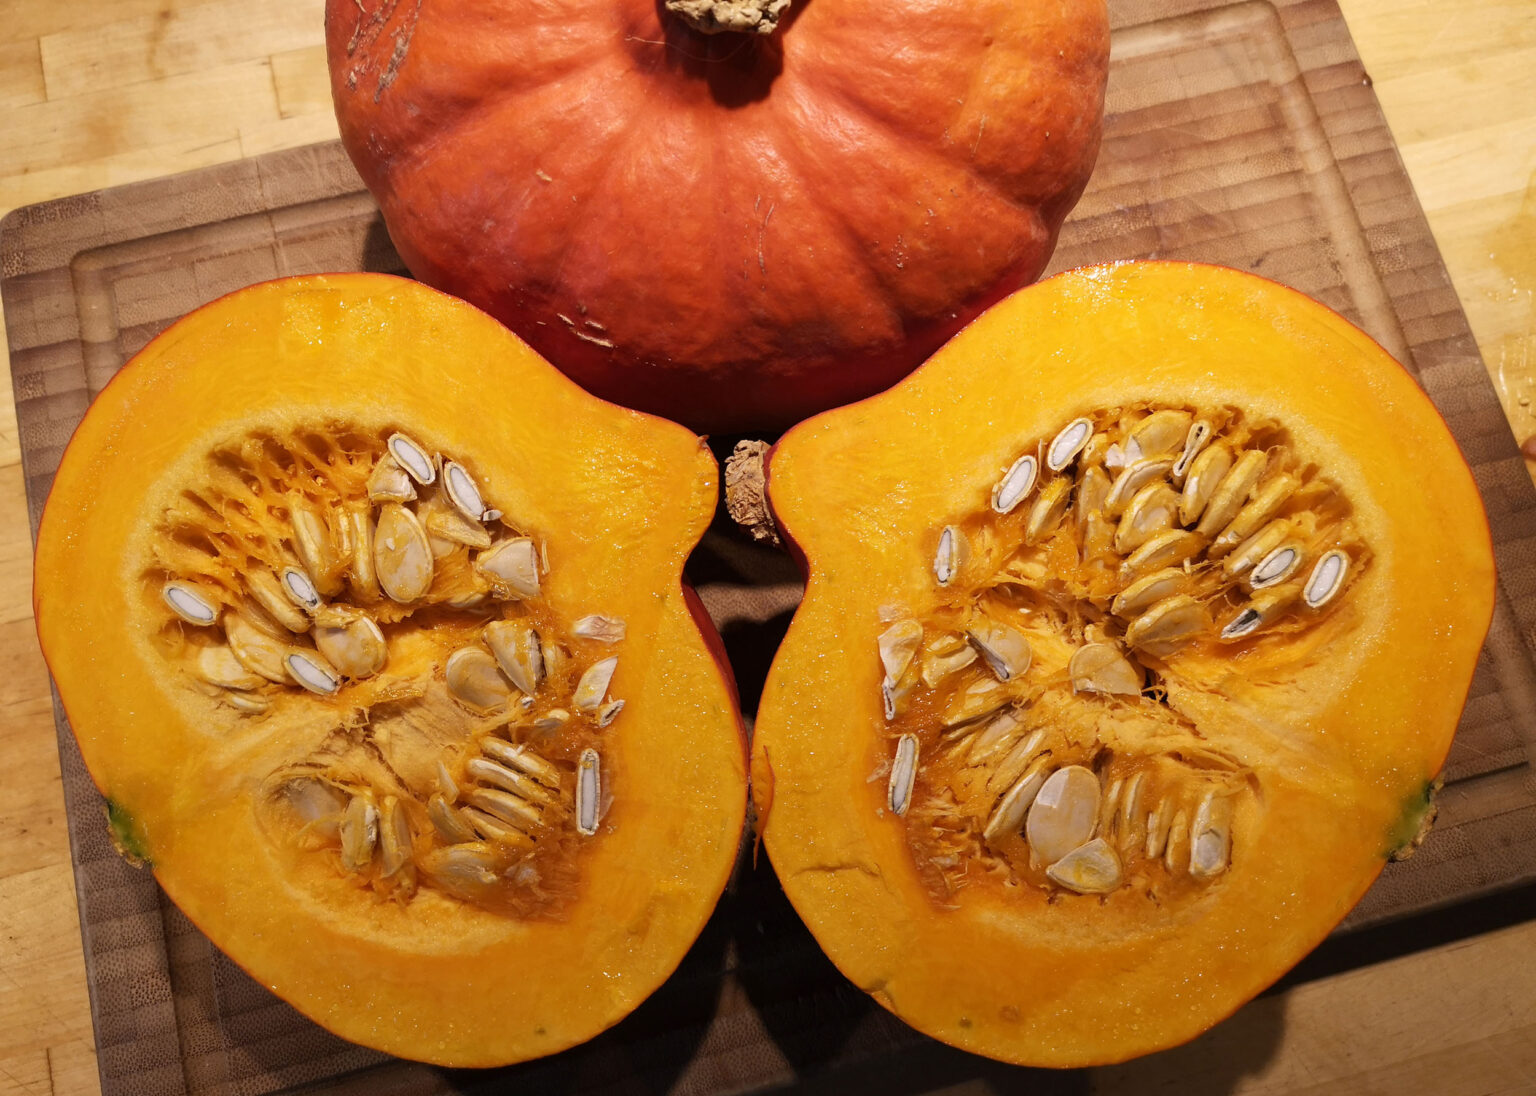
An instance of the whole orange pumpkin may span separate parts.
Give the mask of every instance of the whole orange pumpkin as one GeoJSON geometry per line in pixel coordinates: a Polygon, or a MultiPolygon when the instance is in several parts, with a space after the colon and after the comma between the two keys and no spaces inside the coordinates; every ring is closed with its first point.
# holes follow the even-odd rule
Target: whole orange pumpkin
{"type": "Polygon", "coordinates": [[[344,144],[382,208],[393,241],[415,276],[490,310],[591,392],[712,431],[773,428],[880,390],[905,375],[983,308],[1040,273],[1091,170],[1099,143],[1109,38],[1104,0],[804,0],[786,11],[784,0],[671,0],[691,17],[648,0],[327,0],[327,39],[333,91],[344,144]],[[703,33],[734,17],[762,33],[703,33]]]}

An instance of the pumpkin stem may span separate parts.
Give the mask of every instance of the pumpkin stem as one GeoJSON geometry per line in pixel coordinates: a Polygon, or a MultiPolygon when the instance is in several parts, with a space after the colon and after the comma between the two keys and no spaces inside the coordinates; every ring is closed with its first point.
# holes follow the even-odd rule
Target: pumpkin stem
{"type": "Polygon", "coordinates": [[[791,0],[665,0],[665,9],[680,18],[695,30],[707,34],[734,32],[770,35],[777,27],[781,15],[789,6],[791,0]]]}

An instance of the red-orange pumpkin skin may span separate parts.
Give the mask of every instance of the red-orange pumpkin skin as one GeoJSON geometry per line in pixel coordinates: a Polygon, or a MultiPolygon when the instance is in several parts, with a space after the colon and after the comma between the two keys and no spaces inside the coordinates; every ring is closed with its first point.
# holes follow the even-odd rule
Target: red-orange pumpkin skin
{"type": "Polygon", "coordinates": [[[1103,0],[800,0],[772,36],[705,35],[689,29],[654,0],[327,0],[327,37],[333,92],[344,144],[382,208],[393,242],[414,275],[489,310],[591,392],[707,430],[771,429],[878,391],[904,376],[986,306],[1043,271],[1064,218],[1083,190],[1099,146],[1109,35],[1103,0]]]}

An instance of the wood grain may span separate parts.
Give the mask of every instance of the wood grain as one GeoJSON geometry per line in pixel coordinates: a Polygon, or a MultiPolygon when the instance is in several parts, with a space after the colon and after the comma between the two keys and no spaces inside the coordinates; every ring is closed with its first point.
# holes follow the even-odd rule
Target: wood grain
{"type": "MultiPolygon", "coordinates": [[[[261,5],[179,0],[7,0],[0,26],[0,210],[333,137],[323,70],[318,0],[271,0],[261,5]]],[[[1510,420],[1521,437],[1536,430],[1536,94],[1536,5],[1528,3],[1342,0],[1345,13],[1510,420]]],[[[1185,1051],[1093,1076],[1092,1091],[1319,1093],[1418,1090],[1454,1093],[1530,1092],[1536,1084],[1531,1048],[1536,1045],[1536,924],[1527,924],[1313,982],[1263,1000],[1185,1051]]],[[[94,1051],[46,678],[31,630],[26,526],[13,400],[7,371],[0,374],[0,756],[6,759],[0,807],[0,1093],[92,1093],[97,1091],[94,1051]]]]}

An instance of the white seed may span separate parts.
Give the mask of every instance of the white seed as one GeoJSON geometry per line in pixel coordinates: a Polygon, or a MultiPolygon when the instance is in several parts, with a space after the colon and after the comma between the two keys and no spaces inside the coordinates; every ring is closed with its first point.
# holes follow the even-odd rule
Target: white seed
{"type": "Polygon", "coordinates": [[[389,795],[384,798],[380,807],[380,865],[382,875],[387,878],[396,874],[410,861],[412,835],[407,814],[395,796],[389,795]]]}
{"type": "Polygon", "coordinates": [[[1154,482],[1166,478],[1174,463],[1167,459],[1148,459],[1126,467],[1113,482],[1105,499],[1103,509],[1110,516],[1119,516],[1143,488],[1154,482]]]}
{"type": "Polygon", "coordinates": [[[974,648],[966,645],[952,652],[944,654],[935,654],[925,657],[920,676],[924,684],[931,688],[936,687],[943,679],[976,661],[978,654],[974,648]]]}
{"type": "Polygon", "coordinates": [[[347,871],[356,873],[366,870],[371,864],[378,837],[378,811],[370,791],[351,798],[340,824],[341,852],[342,865],[347,871]]]}
{"type": "Polygon", "coordinates": [[[340,684],[339,677],[331,666],[319,655],[303,651],[294,651],[285,656],[284,665],[293,680],[307,690],[318,695],[330,695],[336,692],[340,684]]]}
{"type": "Polygon", "coordinates": [[[593,664],[584,671],[579,680],[572,699],[573,706],[579,710],[589,712],[595,712],[601,707],[618,662],[617,657],[609,657],[593,664]]]}
{"type": "Polygon", "coordinates": [[[496,709],[504,705],[511,695],[511,687],[502,676],[495,660],[484,649],[477,646],[468,646],[455,651],[448,658],[445,669],[447,687],[450,694],[470,708],[483,712],[496,709]]]}
{"type": "Polygon", "coordinates": [[[452,775],[444,763],[440,759],[436,764],[436,784],[439,792],[447,802],[451,803],[457,800],[459,793],[458,786],[452,775]]]}
{"type": "Polygon", "coordinates": [[[233,655],[245,669],[270,681],[281,684],[293,684],[293,679],[288,672],[284,662],[288,647],[251,623],[238,613],[226,613],[223,620],[224,631],[233,655]]]}
{"type": "Polygon", "coordinates": [[[1045,729],[1036,730],[1026,738],[1014,745],[996,766],[986,783],[986,791],[995,796],[1007,789],[1021,776],[1040,753],[1045,739],[1045,729]]]}
{"type": "Polygon", "coordinates": [[[1111,608],[1114,613],[1125,617],[1135,616],[1156,602],[1180,593],[1187,593],[1192,583],[1192,576],[1181,568],[1170,567],[1144,576],[1128,585],[1112,601],[1111,608]]]}
{"type": "Polygon", "coordinates": [[[598,710],[595,721],[598,728],[605,728],[611,724],[625,706],[625,699],[613,699],[602,705],[598,710]]]}
{"type": "Polygon", "coordinates": [[[899,681],[906,673],[922,640],[923,632],[921,623],[914,619],[910,618],[896,621],[880,634],[877,641],[879,653],[886,680],[893,683],[899,681]]]}
{"type": "Polygon", "coordinates": [[[1187,474],[1192,463],[1215,433],[1210,423],[1203,420],[1196,420],[1190,427],[1180,456],[1174,465],[1171,473],[1175,482],[1181,481],[1187,474]]]}
{"type": "Polygon", "coordinates": [[[1275,549],[1266,556],[1253,568],[1249,578],[1250,588],[1256,590],[1282,582],[1291,576],[1299,567],[1303,558],[1301,546],[1294,544],[1288,544],[1275,549]]]}
{"type": "Polygon", "coordinates": [[[1125,636],[1126,645],[1143,649],[1155,654],[1163,655],[1171,653],[1186,642],[1209,627],[1210,621],[1204,606],[1190,595],[1180,594],[1160,601],[1129,623],[1125,636]]]}
{"type": "Polygon", "coordinates": [[[384,502],[404,502],[413,500],[418,496],[411,480],[401,465],[386,453],[380,457],[369,476],[366,487],[369,500],[375,503],[384,502]]]}
{"type": "Polygon", "coordinates": [[[1123,881],[1123,870],[1119,856],[1114,848],[1102,838],[1095,838],[1068,853],[1046,869],[1047,876],[1059,885],[1081,894],[1107,894],[1118,888],[1123,881]]]}
{"type": "Polygon", "coordinates": [[[247,590],[255,602],[275,621],[292,634],[306,632],[310,626],[309,617],[296,606],[289,597],[284,586],[276,576],[266,571],[254,571],[243,576],[247,590]]]}
{"type": "Polygon", "coordinates": [[[435,848],[428,851],[421,858],[422,870],[450,893],[470,899],[487,895],[500,886],[501,879],[496,870],[498,861],[490,846],[475,839],[472,831],[468,839],[445,848],[435,848]]]}
{"type": "Polygon", "coordinates": [[[1170,824],[1164,854],[1164,864],[1171,873],[1187,870],[1189,862],[1189,842],[1190,834],[1188,814],[1181,806],[1174,814],[1170,824]]]}
{"type": "Polygon", "coordinates": [[[1026,524],[1024,539],[1027,545],[1034,545],[1055,529],[1065,514],[1070,500],[1071,481],[1064,476],[1051,481],[1042,490],[1032,505],[1026,524]]]}
{"type": "Polygon", "coordinates": [[[449,499],[462,515],[472,521],[479,522],[484,520],[487,509],[478,486],[468,471],[457,462],[449,461],[444,465],[444,486],[449,499]]]}
{"type": "Polygon", "coordinates": [[[1026,837],[1033,852],[1043,863],[1052,864],[1090,839],[1097,821],[1101,791],[1098,779],[1091,770],[1079,765],[1070,765],[1056,771],[1041,786],[1029,811],[1026,824],[1026,837]]]}
{"type": "Polygon", "coordinates": [[[1195,524],[1201,516],[1220,483],[1231,469],[1234,459],[1231,449],[1225,443],[1217,442],[1212,444],[1191,462],[1184,480],[1179,513],[1180,522],[1186,526],[1195,524]]]}
{"type": "Polygon", "coordinates": [[[433,554],[424,529],[415,515],[399,503],[388,503],[381,508],[374,539],[375,573],[384,592],[390,599],[400,603],[409,603],[425,595],[431,586],[434,568],[433,554]]]}
{"type": "Polygon", "coordinates": [[[217,608],[200,590],[190,584],[181,582],[167,582],[162,589],[162,597],[166,605],[181,619],[193,625],[204,626],[213,624],[217,618],[217,608]]]}
{"type": "Polygon", "coordinates": [[[1012,746],[1023,734],[1023,725],[1014,713],[1006,710],[995,717],[971,741],[968,754],[968,764],[981,765],[998,752],[1012,746]]]}
{"type": "Polygon", "coordinates": [[[452,806],[444,795],[434,794],[428,799],[427,810],[428,816],[439,836],[448,844],[457,844],[474,840],[475,833],[457,810],[452,806]]]}
{"type": "Polygon", "coordinates": [[[376,599],[380,592],[375,563],[374,531],[370,507],[360,503],[348,506],[343,515],[343,527],[347,529],[351,540],[347,563],[347,573],[358,596],[368,600],[376,599]]]}
{"type": "Polygon", "coordinates": [[[316,589],[323,596],[334,596],[340,593],[343,587],[342,577],[344,569],[337,554],[331,533],[323,519],[301,497],[295,496],[290,501],[290,520],[292,525],[294,550],[316,589]]]}
{"type": "Polygon", "coordinates": [[[1144,841],[1144,830],[1142,810],[1142,799],[1146,784],[1144,771],[1137,771],[1126,781],[1117,814],[1115,828],[1120,849],[1128,853],[1144,841]]]}
{"type": "Polygon", "coordinates": [[[1251,449],[1240,456],[1215,490],[1196,527],[1196,532],[1207,538],[1213,537],[1226,527],[1237,514],[1267,467],[1268,458],[1265,452],[1251,449]]]}
{"type": "Polygon", "coordinates": [[[485,550],[492,546],[492,534],[479,522],[467,518],[457,509],[438,504],[433,506],[420,508],[424,514],[423,525],[429,536],[443,542],[441,549],[434,543],[434,554],[440,558],[452,552],[455,545],[461,545],[477,550],[485,550]]]}
{"type": "Polygon", "coordinates": [[[1086,524],[1090,517],[1102,517],[1112,485],[1105,471],[1099,465],[1090,465],[1082,471],[1074,504],[1076,519],[1079,524],[1086,524]]]}
{"type": "Polygon", "coordinates": [[[1092,433],[1092,423],[1084,417],[1070,423],[1059,432],[1048,447],[1046,458],[1047,469],[1058,473],[1071,462],[1087,443],[1092,433]]]}
{"type": "Polygon", "coordinates": [[[1161,858],[1165,850],[1175,808],[1175,804],[1171,798],[1165,796],[1149,814],[1147,818],[1147,830],[1144,849],[1146,859],[1153,860],[1161,858]]]}
{"type": "Polygon", "coordinates": [[[1207,791],[1197,808],[1190,835],[1189,872],[1195,878],[1209,878],[1225,870],[1230,856],[1230,823],[1231,801],[1228,796],[1218,796],[1213,789],[1207,791]]]}
{"type": "Polygon", "coordinates": [[[468,804],[520,829],[526,830],[539,827],[543,820],[543,812],[535,805],[514,794],[496,788],[474,788],[469,791],[466,797],[468,804]]]}
{"type": "Polygon", "coordinates": [[[1026,638],[1015,629],[995,621],[985,620],[967,630],[967,637],[972,646],[978,651],[998,680],[1006,682],[1028,670],[1032,660],[1032,651],[1026,638]]]}
{"type": "Polygon", "coordinates": [[[1342,587],[1349,565],[1349,556],[1343,550],[1335,549],[1326,553],[1318,560],[1305,584],[1303,596],[1306,604],[1313,609],[1320,608],[1329,603],[1342,587]]]}
{"type": "Polygon", "coordinates": [[[888,805],[891,811],[899,816],[904,815],[910,805],[917,769],[918,742],[915,735],[905,734],[899,737],[889,779],[888,794],[888,805]]]}
{"type": "Polygon", "coordinates": [[[1168,409],[1163,409],[1152,413],[1131,428],[1124,446],[1127,464],[1132,464],[1145,459],[1162,455],[1172,450],[1187,438],[1193,416],[1190,412],[1168,409]]]}
{"type": "Polygon", "coordinates": [[[576,821],[578,832],[587,836],[595,835],[598,827],[601,792],[599,756],[593,748],[583,750],[578,764],[576,788],[576,821]]]}
{"type": "Polygon", "coordinates": [[[978,720],[997,712],[1010,702],[1010,696],[995,679],[985,678],[973,682],[952,699],[945,709],[942,718],[942,724],[946,729],[958,727],[978,720]]]}
{"type": "Polygon", "coordinates": [[[1300,595],[1300,591],[1296,585],[1270,586],[1258,592],[1250,599],[1249,603],[1224,626],[1220,634],[1222,639],[1227,640],[1243,638],[1274,621],[1295,602],[1300,595]]]}
{"type": "Polygon", "coordinates": [[[471,806],[460,809],[460,814],[479,835],[489,841],[521,850],[533,847],[533,842],[527,833],[513,825],[485,811],[471,806]]]}
{"type": "Polygon", "coordinates": [[[1034,455],[1026,454],[1013,463],[993,489],[991,499],[992,510],[1000,514],[1010,513],[1033,489],[1037,478],[1038,463],[1034,455]]]}
{"type": "Polygon", "coordinates": [[[1115,823],[1124,785],[1123,779],[1117,777],[1110,782],[1101,799],[1097,834],[1113,842],[1117,831],[1115,823]]]}
{"type": "Polygon", "coordinates": [[[301,569],[289,566],[281,571],[281,580],[284,592],[295,605],[304,610],[312,612],[320,607],[321,601],[320,595],[308,575],[301,569]]]}
{"type": "Polygon", "coordinates": [[[1218,558],[1247,540],[1276,515],[1300,485],[1298,479],[1282,473],[1261,486],[1253,497],[1221,532],[1210,546],[1210,558],[1218,558]]]}
{"type": "Polygon", "coordinates": [[[429,485],[436,480],[437,472],[436,463],[424,448],[404,434],[397,433],[388,438],[387,445],[390,453],[398,464],[418,485],[429,485]]]}
{"type": "Polygon", "coordinates": [[[940,586],[948,586],[963,568],[969,556],[969,544],[963,532],[956,526],[945,526],[941,531],[933,565],[934,574],[940,586]]]}
{"type": "Polygon", "coordinates": [[[362,613],[357,613],[350,621],[339,626],[316,624],[313,637],[316,647],[335,669],[345,676],[356,679],[369,677],[383,670],[387,660],[387,646],[384,635],[375,621],[362,613]]]}
{"type": "Polygon", "coordinates": [[[473,757],[466,762],[465,772],[467,776],[481,783],[500,788],[531,802],[551,804],[555,801],[550,791],[529,776],[488,757],[473,757]]]}
{"type": "Polygon", "coordinates": [[[270,709],[270,701],[263,695],[246,692],[231,692],[221,698],[228,704],[245,714],[261,714],[270,709]]]}
{"type": "Polygon", "coordinates": [[[325,840],[339,840],[341,820],[348,806],[348,799],[339,789],[319,779],[302,777],[287,782],[282,788],[283,798],[294,813],[304,824],[304,833],[325,840]]]}
{"type": "Polygon", "coordinates": [[[1175,566],[1193,558],[1201,552],[1206,542],[1204,538],[1187,530],[1171,529],[1154,535],[1128,556],[1121,568],[1121,578],[1127,581],[1151,572],[1175,566]]]}
{"type": "Polygon", "coordinates": [[[1179,499],[1177,493],[1165,482],[1154,482],[1141,489],[1126,508],[1116,528],[1114,539],[1115,550],[1122,554],[1130,553],[1164,531],[1170,531],[1175,524],[1179,499]]]}
{"type": "Polygon", "coordinates": [[[226,689],[246,691],[258,688],[265,679],[261,676],[250,671],[237,659],[229,647],[222,645],[211,645],[199,649],[195,662],[195,673],[198,678],[210,684],[226,689]]]}
{"type": "Polygon", "coordinates": [[[528,696],[535,695],[546,675],[543,647],[538,632],[525,622],[512,620],[490,622],[484,629],[485,639],[502,670],[515,687],[528,696]]]}
{"type": "Polygon", "coordinates": [[[570,721],[570,713],[564,709],[555,708],[548,711],[543,715],[533,721],[532,725],[534,729],[542,733],[550,733],[560,730],[570,721]]]}
{"type": "Polygon", "coordinates": [[[993,843],[1004,837],[1018,833],[1024,825],[1026,816],[1035,802],[1041,789],[1051,775],[1049,757],[1037,759],[1009,788],[998,801],[984,826],[983,835],[986,840],[993,843]]]}
{"type": "Polygon", "coordinates": [[[1069,672],[1074,692],[1090,692],[1109,695],[1140,695],[1144,682],[1144,674],[1111,643],[1090,643],[1076,650],[1069,661],[1069,672]]]}
{"type": "Polygon", "coordinates": [[[530,538],[520,537],[505,540],[478,554],[474,562],[475,569],[485,576],[499,592],[509,596],[534,597],[540,593],[540,575],[537,549],[530,538]]]}
{"type": "Polygon", "coordinates": [[[507,742],[501,739],[487,737],[479,743],[482,752],[530,776],[548,788],[560,787],[560,772],[558,768],[525,746],[507,742]]]}
{"type": "Polygon", "coordinates": [[[576,621],[572,629],[574,635],[583,638],[588,638],[607,643],[615,643],[623,640],[626,635],[626,626],[624,620],[597,614],[590,614],[576,621]]]}

